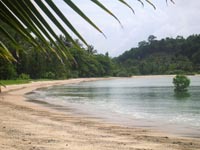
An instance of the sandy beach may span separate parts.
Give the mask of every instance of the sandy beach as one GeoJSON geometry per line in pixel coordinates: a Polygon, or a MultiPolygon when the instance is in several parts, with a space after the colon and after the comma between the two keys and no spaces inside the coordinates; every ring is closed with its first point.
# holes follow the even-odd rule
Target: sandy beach
{"type": "Polygon", "coordinates": [[[63,84],[77,83],[87,81],[99,80],[102,78],[86,78],[82,79],[72,79],[68,80],[46,81],[34,82],[27,84],[7,86],[8,87],[1,90],[3,91],[0,95],[0,150],[200,150],[200,138],[187,138],[151,130],[143,128],[128,127],[104,122],[98,119],[88,117],[84,117],[73,112],[73,110],[69,109],[64,112],[35,103],[28,102],[24,96],[25,94],[34,90],[40,88],[63,84]]]}

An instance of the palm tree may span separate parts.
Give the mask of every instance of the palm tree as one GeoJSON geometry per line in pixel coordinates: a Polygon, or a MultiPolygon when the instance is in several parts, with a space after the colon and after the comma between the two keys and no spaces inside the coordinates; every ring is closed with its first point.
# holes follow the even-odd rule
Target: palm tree
{"type": "MultiPolygon", "coordinates": [[[[60,10],[55,4],[56,3],[51,0],[11,0],[0,0],[0,22],[4,22],[12,28],[28,41],[33,46],[37,48],[42,51],[46,52],[43,44],[47,47],[53,52],[61,59],[60,55],[67,57],[71,57],[70,53],[58,36],[54,31],[49,25],[46,19],[41,14],[37,8],[39,7],[45,14],[59,29],[72,44],[78,47],[77,43],[71,36],[64,28],[58,20],[52,13],[49,8],[51,8],[69,28],[84,44],[88,46],[87,42],[84,39],[60,10]],[[40,43],[34,38],[36,37],[41,41],[40,43]]],[[[105,36],[103,32],[96,26],[94,22],[87,17],[77,5],[70,0],[63,0],[64,2],[86,21],[98,31],[105,36]]],[[[9,61],[16,61],[11,52],[7,49],[5,44],[0,40],[0,57],[9,61]]],[[[20,45],[2,25],[0,25],[0,32],[9,38],[12,42],[12,43],[16,45],[16,49],[21,47],[20,45]]],[[[113,17],[121,24],[118,18],[108,9],[106,7],[103,3],[96,0],[91,0],[91,3],[94,3],[113,17]]],[[[131,6],[124,0],[117,0],[129,8],[134,12],[131,6]]],[[[148,0],[136,0],[140,2],[143,6],[145,1],[146,2],[153,6],[154,10],[156,7],[148,0]]],[[[172,2],[174,0],[169,0],[172,2]]]]}
{"type": "Polygon", "coordinates": [[[92,54],[92,55],[97,53],[97,50],[94,49],[94,46],[90,45],[88,45],[87,50],[88,54],[92,54]]]}

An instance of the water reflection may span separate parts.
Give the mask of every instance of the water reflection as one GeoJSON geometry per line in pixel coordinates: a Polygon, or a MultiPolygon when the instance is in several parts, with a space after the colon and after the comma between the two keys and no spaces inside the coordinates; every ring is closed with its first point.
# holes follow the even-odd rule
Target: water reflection
{"type": "Polygon", "coordinates": [[[190,98],[191,97],[191,93],[190,95],[189,91],[175,91],[175,94],[174,95],[176,99],[181,100],[186,100],[190,98]]]}

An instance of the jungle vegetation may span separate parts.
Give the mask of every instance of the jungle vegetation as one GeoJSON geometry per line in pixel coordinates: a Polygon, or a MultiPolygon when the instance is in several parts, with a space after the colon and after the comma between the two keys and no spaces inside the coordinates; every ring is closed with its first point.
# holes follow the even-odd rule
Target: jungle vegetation
{"type": "Polygon", "coordinates": [[[200,35],[192,35],[186,38],[179,36],[175,38],[166,37],[165,39],[157,40],[155,35],[150,35],[147,41],[142,41],[138,43],[138,47],[130,49],[114,59],[115,61],[126,74],[133,75],[143,75],[166,74],[191,74],[200,73],[200,35]]]}
{"type": "MultiPolygon", "coordinates": [[[[74,40],[79,47],[76,46],[64,36],[60,35],[59,39],[65,47],[65,48],[69,50],[71,56],[71,59],[62,56],[62,61],[59,60],[55,54],[49,47],[43,45],[44,51],[39,50],[33,46],[24,38],[14,30],[5,24],[1,22],[1,26],[6,26],[7,30],[11,34],[15,41],[21,43],[21,49],[16,52],[15,46],[7,37],[2,35],[0,38],[0,41],[6,42],[7,47],[16,61],[10,62],[0,57],[0,80],[17,79],[29,79],[27,78],[36,79],[44,78],[47,79],[61,79],[81,77],[93,77],[112,76],[112,72],[114,67],[114,65],[108,53],[104,54],[98,54],[94,47],[90,45],[86,48],[85,48],[80,44],[79,40],[74,40]]],[[[34,38],[37,42],[43,44],[38,38],[34,38]]],[[[53,49],[55,47],[50,43],[49,43],[53,49]]],[[[59,41],[54,41],[57,43],[59,41]]]]}

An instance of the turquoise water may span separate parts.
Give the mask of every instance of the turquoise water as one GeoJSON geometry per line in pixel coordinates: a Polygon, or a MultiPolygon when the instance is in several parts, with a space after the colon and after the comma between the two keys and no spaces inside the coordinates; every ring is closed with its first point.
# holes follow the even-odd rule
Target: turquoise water
{"type": "Polygon", "coordinates": [[[101,118],[111,122],[115,122],[130,126],[138,126],[163,129],[170,133],[174,133],[186,136],[191,136],[200,137],[200,76],[193,76],[189,77],[191,80],[191,85],[187,93],[180,95],[175,94],[174,91],[172,81],[172,77],[161,77],[143,77],[125,78],[87,82],[83,82],[78,84],[74,84],[50,87],[49,89],[37,90],[28,97],[32,98],[48,102],[48,103],[57,104],[74,108],[78,112],[101,118]]]}

